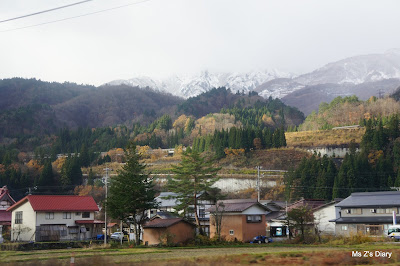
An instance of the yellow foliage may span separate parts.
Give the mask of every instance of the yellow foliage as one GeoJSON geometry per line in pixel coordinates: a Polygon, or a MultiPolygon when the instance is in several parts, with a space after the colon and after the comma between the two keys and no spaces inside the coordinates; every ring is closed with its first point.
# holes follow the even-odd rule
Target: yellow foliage
{"type": "Polygon", "coordinates": [[[138,153],[142,156],[146,154],[147,154],[147,153],[150,148],[148,145],[144,145],[146,146],[139,146],[137,147],[138,153]]]}
{"type": "Polygon", "coordinates": [[[66,158],[65,157],[61,157],[57,159],[56,160],[56,161],[52,163],[52,165],[53,169],[58,169],[56,170],[60,171],[62,167],[65,162],[66,158]]]}
{"type": "Polygon", "coordinates": [[[173,128],[177,129],[178,128],[185,128],[186,123],[188,123],[189,118],[185,115],[184,114],[180,116],[174,121],[173,126],[173,128]]]}
{"type": "Polygon", "coordinates": [[[174,150],[174,157],[176,156],[180,156],[183,152],[183,145],[181,145],[177,146],[174,150]]]}
{"type": "Polygon", "coordinates": [[[377,150],[379,151],[371,151],[368,155],[368,160],[370,164],[375,165],[376,163],[379,159],[379,158],[383,156],[383,151],[381,150],[377,150]]]}
{"type": "Polygon", "coordinates": [[[31,159],[33,160],[30,160],[27,164],[29,170],[34,170],[32,171],[41,172],[43,170],[43,166],[39,164],[37,160],[31,159]]]}
{"type": "Polygon", "coordinates": [[[265,113],[262,117],[262,120],[264,124],[270,126],[274,126],[275,124],[271,116],[267,116],[265,113]]]}
{"type": "Polygon", "coordinates": [[[192,131],[191,136],[193,138],[198,136],[199,134],[200,128],[201,126],[201,132],[202,136],[208,135],[209,134],[213,134],[215,130],[221,131],[222,129],[227,130],[235,126],[237,128],[242,126],[242,125],[238,120],[235,124],[235,118],[233,115],[227,114],[221,114],[217,113],[215,114],[210,114],[197,120],[195,123],[195,127],[192,131]]]}

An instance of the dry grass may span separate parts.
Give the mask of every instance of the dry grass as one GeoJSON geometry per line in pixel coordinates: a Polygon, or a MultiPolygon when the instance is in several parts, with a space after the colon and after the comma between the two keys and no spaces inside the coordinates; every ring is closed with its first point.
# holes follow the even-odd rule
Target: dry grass
{"type": "Polygon", "coordinates": [[[357,129],[349,129],[327,130],[307,131],[293,132],[289,132],[285,133],[286,140],[289,147],[310,147],[331,146],[335,146],[348,145],[353,139],[356,144],[360,143],[365,132],[365,128],[361,128],[357,129]]]}
{"type": "MultiPolygon", "coordinates": [[[[112,265],[116,264],[133,265],[228,265],[247,264],[270,265],[333,265],[386,264],[398,264],[400,261],[400,247],[394,244],[384,245],[374,245],[370,244],[366,246],[332,247],[304,246],[292,246],[282,247],[267,245],[257,245],[250,247],[220,248],[168,249],[131,249],[111,250],[108,252],[103,250],[96,253],[86,252],[80,253],[75,249],[75,265],[112,265]],[[360,251],[363,255],[365,250],[373,252],[377,250],[392,252],[391,258],[367,257],[352,257],[351,251],[360,251]]],[[[43,253],[35,255],[35,252],[29,256],[29,254],[13,255],[9,253],[5,256],[0,255],[2,258],[1,262],[11,265],[69,265],[71,253],[65,251],[56,255],[55,252],[49,252],[47,256],[43,253]]]]}

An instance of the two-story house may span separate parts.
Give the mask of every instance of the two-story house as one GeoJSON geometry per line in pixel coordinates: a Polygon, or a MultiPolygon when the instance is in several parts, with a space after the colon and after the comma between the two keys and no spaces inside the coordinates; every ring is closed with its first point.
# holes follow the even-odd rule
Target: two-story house
{"type": "MultiPolygon", "coordinates": [[[[221,237],[229,241],[238,240],[238,241],[247,242],[251,241],[254,237],[266,234],[265,212],[269,209],[255,199],[232,199],[230,200],[226,200],[218,201],[217,204],[207,210],[212,213],[220,212],[221,217],[220,228],[221,237]],[[216,209],[218,205],[218,210],[216,209]]],[[[218,221],[215,221],[214,215],[211,215],[210,222],[210,238],[217,236],[217,225],[218,221]]]]}
{"type": "Polygon", "coordinates": [[[11,196],[6,186],[3,186],[0,190],[0,244],[3,240],[3,235],[4,233],[6,239],[9,239],[9,233],[11,226],[11,213],[7,211],[6,210],[15,203],[15,201],[11,196]]]}
{"type": "MultiPolygon", "coordinates": [[[[335,206],[339,208],[338,217],[330,221],[335,223],[335,231],[337,235],[348,235],[352,233],[359,233],[357,232],[373,235],[381,235],[387,232],[388,227],[393,224],[393,216],[399,213],[400,203],[400,191],[385,191],[383,192],[373,192],[353,193],[335,206]]],[[[398,223],[400,219],[396,218],[396,223],[398,223]]]]}
{"type": "MultiPolygon", "coordinates": [[[[207,192],[199,192],[196,197],[197,203],[197,211],[199,218],[200,224],[204,232],[209,236],[210,218],[210,214],[207,210],[216,203],[209,199],[207,192]]],[[[173,192],[161,192],[159,196],[155,198],[155,199],[158,204],[158,208],[156,209],[149,210],[149,219],[161,212],[177,212],[176,207],[179,203],[179,199],[176,198],[177,194],[173,192]]],[[[194,205],[190,205],[189,208],[188,213],[186,213],[186,217],[189,221],[194,222],[195,220],[194,209],[194,205]]]]}
{"type": "Polygon", "coordinates": [[[95,220],[95,214],[99,209],[93,198],[89,196],[57,195],[28,195],[6,210],[12,212],[11,241],[49,241],[72,240],[79,240],[90,239],[94,237],[98,234],[101,234],[104,222],[95,220]]]}

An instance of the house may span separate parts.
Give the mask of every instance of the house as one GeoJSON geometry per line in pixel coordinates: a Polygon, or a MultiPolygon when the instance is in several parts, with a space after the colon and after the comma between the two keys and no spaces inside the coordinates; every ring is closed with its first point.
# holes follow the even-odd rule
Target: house
{"type": "MultiPolygon", "coordinates": [[[[266,215],[267,223],[267,229],[269,229],[270,236],[280,238],[286,238],[289,231],[287,228],[287,217],[286,212],[297,208],[304,207],[310,209],[314,212],[318,208],[326,204],[325,200],[313,199],[307,199],[301,198],[301,199],[276,212],[269,213],[266,215]]],[[[314,227],[314,223],[310,223],[306,225],[308,229],[313,231],[314,227]]],[[[290,234],[296,235],[296,230],[291,230],[290,234]]],[[[283,207],[283,204],[279,204],[279,206],[283,207]]]]}
{"type": "MultiPolygon", "coordinates": [[[[210,214],[207,210],[213,206],[214,202],[208,198],[207,192],[199,192],[196,197],[197,201],[197,207],[199,218],[200,224],[204,232],[209,236],[210,218],[210,214]]],[[[151,218],[160,212],[168,212],[172,213],[177,212],[176,208],[179,203],[179,200],[175,198],[177,194],[173,192],[161,192],[159,196],[155,198],[155,199],[158,204],[158,209],[153,209],[149,211],[149,218],[151,218]]],[[[189,221],[194,222],[195,218],[194,212],[189,210],[189,211],[186,215],[186,217],[189,221]]],[[[189,209],[193,210],[194,205],[190,205],[189,209]]],[[[178,213],[182,214],[182,211],[178,213]]]]}
{"type": "Polygon", "coordinates": [[[196,226],[193,224],[182,218],[166,218],[164,219],[158,216],[154,216],[152,219],[143,226],[143,242],[147,245],[169,244],[175,244],[184,243],[194,238],[196,226]]]}
{"type": "Polygon", "coordinates": [[[9,191],[7,188],[7,186],[3,186],[0,190],[0,225],[3,225],[3,230],[7,227],[11,227],[11,213],[6,210],[13,205],[14,203],[15,205],[15,200],[13,199],[9,193],[9,191]]]}
{"type": "MultiPolygon", "coordinates": [[[[244,242],[249,242],[256,236],[261,235],[265,235],[266,233],[265,215],[267,208],[254,199],[237,199],[233,200],[225,200],[217,202],[217,206],[223,206],[220,209],[222,217],[221,222],[221,237],[229,241],[236,240],[244,242]]],[[[210,237],[215,237],[217,233],[215,219],[212,215],[210,221],[210,237]]],[[[216,205],[207,210],[212,213],[216,211],[216,205]]]]}
{"type": "Polygon", "coordinates": [[[52,195],[28,195],[6,210],[12,212],[11,241],[50,241],[73,240],[81,240],[90,239],[101,233],[104,222],[95,220],[95,212],[99,210],[97,205],[91,196],[53,195],[52,195]]]}
{"type": "Polygon", "coordinates": [[[339,208],[336,218],[330,221],[335,223],[335,233],[338,235],[348,235],[356,233],[361,233],[379,236],[387,233],[388,227],[393,224],[394,217],[399,224],[399,219],[394,216],[399,213],[400,203],[400,191],[384,191],[382,192],[369,192],[353,193],[335,206],[339,208]]]}
{"type": "Polygon", "coordinates": [[[335,225],[331,220],[338,216],[339,212],[339,208],[335,206],[338,203],[343,199],[336,199],[332,201],[323,205],[317,207],[313,209],[314,221],[314,225],[321,235],[334,235],[335,233],[335,225]]]}
{"type": "Polygon", "coordinates": [[[0,190],[0,244],[3,240],[2,239],[3,234],[5,235],[6,239],[9,238],[9,234],[11,226],[11,212],[5,211],[16,202],[14,200],[9,193],[9,191],[6,186],[3,186],[0,190]]]}
{"type": "Polygon", "coordinates": [[[287,226],[283,223],[279,221],[274,220],[281,216],[286,214],[286,203],[284,202],[268,200],[260,200],[260,203],[264,205],[267,209],[265,218],[266,220],[266,235],[270,237],[279,238],[286,238],[287,234],[287,226]]]}

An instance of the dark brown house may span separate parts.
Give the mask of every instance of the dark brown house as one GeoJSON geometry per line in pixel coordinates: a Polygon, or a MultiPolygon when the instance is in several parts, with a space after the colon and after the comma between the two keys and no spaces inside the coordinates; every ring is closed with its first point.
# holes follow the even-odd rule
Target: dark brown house
{"type": "Polygon", "coordinates": [[[143,242],[148,245],[169,244],[177,244],[186,242],[194,238],[195,232],[195,225],[187,221],[182,218],[169,218],[163,219],[156,216],[143,226],[143,242]]]}

